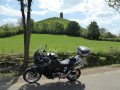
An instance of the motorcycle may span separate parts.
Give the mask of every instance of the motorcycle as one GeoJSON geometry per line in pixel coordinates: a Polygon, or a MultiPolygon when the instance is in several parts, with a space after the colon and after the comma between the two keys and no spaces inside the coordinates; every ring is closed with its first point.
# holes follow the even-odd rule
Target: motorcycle
{"type": "Polygon", "coordinates": [[[82,65],[83,67],[84,61],[83,63],[83,58],[88,56],[92,54],[91,53],[90,49],[84,46],[79,46],[77,49],[77,56],[72,56],[66,59],[61,61],[58,59],[58,55],[54,53],[46,53],[47,49],[46,50],[47,46],[46,44],[46,46],[40,54],[39,49],[42,47],[40,46],[38,47],[34,55],[34,65],[26,69],[23,75],[23,77],[26,82],[33,83],[39,80],[41,77],[43,75],[49,79],[60,78],[58,79],[62,78],[66,78],[70,81],[74,81],[78,79],[80,77],[81,73],[80,69],[81,67],[82,65]]]}

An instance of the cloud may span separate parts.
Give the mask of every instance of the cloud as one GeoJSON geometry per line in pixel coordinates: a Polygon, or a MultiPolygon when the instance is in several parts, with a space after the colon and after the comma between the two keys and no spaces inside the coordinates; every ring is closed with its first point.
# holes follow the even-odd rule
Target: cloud
{"type": "MultiPolygon", "coordinates": [[[[9,4],[4,5],[6,6],[0,6],[0,11],[1,9],[0,13],[1,15],[12,16],[21,16],[21,11],[20,10],[16,10],[14,9],[10,6],[9,5],[9,4]]],[[[34,10],[30,13],[34,14],[43,15],[44,16],[48,11],[47,10],[41,11],[34,11],[34,10]]],[[[27,14],[26,11],[25,14],[27,14]]]]}
{"type": "Polygon", "coordinates": [[[112,26],[113,23],[114,26],[118,26],[116,25],[120,23],[120,15],[109,15],[108,13],[108,17],[106,13],[105,16],[103,12],[103,14],[99,13],[101,14],[97,14],[92,16],[86,17],[86,18],[82,20],[78,19],[74,19],[74,18],[70,20],[72,20],[76,21],[80,23],[80,25],[83,25],[88,26],[92,21],[96,21],[100,27],[105,26],[105,27],[109,25],[110,26],[112,26]],[[103,16],[103,17],[102,18],[102,16],[103,16]]]}
{"type": "Polygon", "coordinates": [[[1,15],[12,16],[20,16],[21,15],[20,10],[16,10],[11,8],[11,7],[0,6],[0,13],[1,15]]]}
{"type": "Polygon", "coordinates": [[[39,7],[42,9],[46,9],[51,11],[55,11],[60,10],[61,5],[63,4],[62,1],[63,0],[38,0],[39,4],[39,7]]]}
{"type": "MultiPolygon", "coordinates": [[[[74,7],[75,8],[80,5],[83,4],[84,4],[85,0],[68,0],[70,1],[66,0],[61,0],[63,1],[63,5],[62,3],[61,9],[66,10],[70,9],[74,7]]],[[[79,9],[81,9],[80,7],[79,9]]],[[[77,10],[78,10],[78,9],[77,8],[77,10]]]]}
{"type": "Polygon", "coordinates": [[[107,11],[105,12],[97,12],[93,15],[94,17],[103,18],[111,17],[115,14],[114,13],[113,11],[107,11]]]}
{"type": "Polygon", "coordinates": [[[9,23],[9,24],[12,23],[16,25],[17,25],[17,23],[18,19],[10,18],[5,18],[7,19],[3,19],[0,21],[0,25],[3,25],[9,23]]]}
{"type": "Polygon", "coordinates": [[[49,11],[33,11],[30,13],[38,15],[43,15],[43,16],[49,11]]]}
{"type": "Polygon", "coordinates": [[[118,35],[120,31],[120,27],[115,27],[117,28],[109,28],[109,30],[110,32],[116,34],[114,35],[118,35]]]}
{"type": "MultiPolygon", "coordinates": [[[[79,24],[86,28],[92,21],[96,21],[100,28],[103,27],[107,29],[109,29],[107,30],[117,35],[118,31],[120,30],[119,26],[120,20],[120,14],[118,13],[114,10],[108,6],[104,0],[98,0],[100,1],[96,0],[97,1],[93,0],[88,0],[88,2],[83,4],[86,6],[86,9],[82,11],[81,12],[85,14],[85,18],[81,19],[77,18],[77,19],[75,18],[69,19],[72,20],[79,22],[79,24]]],[[[83,7],[82,5],[81,7],[83,7]]]]}
{"type": "Polygon", "coordinates": [[[62,11],[62,12],[67,13],[71,13],[77,11],[85,11],[86,9],[85,8],[85,4],[83,3],[87,0],[68,0],[70,1],[66,0],[38,0],[39,4],[39,8],[44,9],[48,9],[46,10],[51,11],[58,12],[58,13],[62,11]]]}

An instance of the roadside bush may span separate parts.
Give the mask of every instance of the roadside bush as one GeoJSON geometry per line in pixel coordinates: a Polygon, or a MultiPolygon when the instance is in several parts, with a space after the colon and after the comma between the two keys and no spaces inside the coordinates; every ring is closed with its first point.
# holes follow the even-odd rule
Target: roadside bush
{"type": "Polygon", "coordinates": [[[92,56],[88,57],[87,60],[87,65],[85,65],[89,67],[90,65],[90,67],[97,66],[109,65],[114,64],[120,64],[120,50],[116,49],[111,49],[110,52],[106,53],[105,52],[101,52],[95,53],[93,52],[92,56]]]}
{"type": "MultiPolygon", "coordinates": [[[[109,49],[111,50],[107,53],[101,51],[96,53],[94,52],[92,52],[92,55],[88,57],[83,61],[87,62],[85,63],[85,67],[88,67],[101,66],[115,64],[120,64],[120,50],[116,49],[109,49]]],[[[60,60],[63,60],[70,57],[71,56],[75,56],[78,54],[76,52],[72,52],[65,50],[50,50],[48,51],[54,53],[58,54],[60,60]]],[[[4,57],[0,57],[1,59],[2,60],[12,62],[16,61],[14,60],[20,61],[20,62],[17,63],[21,63],[21,57],[22,58],[23,58],[23,55],[22,57],[20,55],[17,56],[16,54],[13,60],[13,56],[9,55],[8,55],[4,57]]],[[[34,60],[32,58],[34,57],[31,57],[31,60],[34,60]]],[[[31,61],[30,62],[31,64],[31,61]]]]}
{"type": "MultiPolygon", "coordinates": [[[[115,64],[120,64],[120,50],[118,49],[113,49],[111,48],[109,52],[104,52],[100,51],[95,53],[96,52],[92,52],[92,55],[86,58],[85,60],[86,64],[85,62],[85,67],[88,67],[101,66],[115,64]]],[[[57,53],[60,59],[63,60],[71,56],[75,56],[78,54],[76,52],[72,52],[64,50],[54,51],[56,50],[49,50],[52,52],[57,53]]]]}

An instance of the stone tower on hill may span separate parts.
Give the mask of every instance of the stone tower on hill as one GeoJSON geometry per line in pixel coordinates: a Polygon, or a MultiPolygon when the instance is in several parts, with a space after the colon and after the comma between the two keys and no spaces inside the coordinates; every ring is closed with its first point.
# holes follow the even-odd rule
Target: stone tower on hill
{"type": "Polygon", "coordinates": [[[63,12],[60,12],[60,18],[63,18],[63,12]]]}

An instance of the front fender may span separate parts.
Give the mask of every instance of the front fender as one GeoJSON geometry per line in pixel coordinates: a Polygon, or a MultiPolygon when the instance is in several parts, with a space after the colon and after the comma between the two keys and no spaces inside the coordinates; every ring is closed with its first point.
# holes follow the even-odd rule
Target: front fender
{"type": "Polygon", "coordinates": [[[33,65],[35,66],[30,67],[25,70],[25,73],[27,71],[31,71],[36,72],[36,71],[42,74],[44,73],[44,69],[43,71],[39,66],[33,65]]]}

